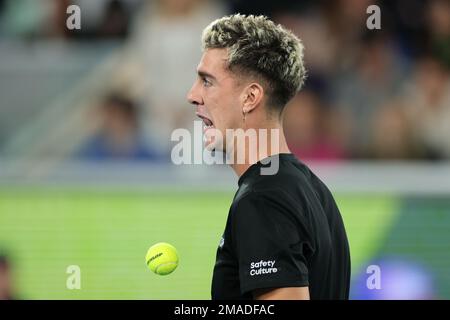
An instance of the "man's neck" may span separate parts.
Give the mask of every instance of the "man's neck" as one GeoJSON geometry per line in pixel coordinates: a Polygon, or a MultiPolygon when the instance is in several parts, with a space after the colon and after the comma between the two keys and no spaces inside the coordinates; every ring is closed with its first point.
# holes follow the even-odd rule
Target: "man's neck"
{"type": "MultiPolygon", "coordinates": [[[[239,163],[239,161],[235,161],[231,166],[239,178],[250,166],[251,166],[259,161],[271,156],[282,153],[291,153],[287,144],[282,127],[278,124],[267,128],[256,129],[257,133],[259,133],[259,129],[265,129],[267,133],[267,136],[262,136],[267,138],[259,142],[260,135],[258,134],[258,142],[256,148],[250,148],[247,140],[244,145],[244,149],[245,161],[239,163]],[[262,144],[265,144],[266,148],[261,149],[262,144]]],[[[233,158],[236,160],[236,151],[233,158]]]]}

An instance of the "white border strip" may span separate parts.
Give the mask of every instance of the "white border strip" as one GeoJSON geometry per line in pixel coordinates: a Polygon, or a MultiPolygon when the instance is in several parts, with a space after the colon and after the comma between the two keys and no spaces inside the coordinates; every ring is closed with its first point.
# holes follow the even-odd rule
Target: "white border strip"
{"type": "MultiPolygon", "coordinates": [[[[140,163],[78,163],[74,162],[62,163],[55,167],[44,175],[35,173],[47,161],[24,161],[23,162],[0,160],[0,187],[25,186],[46,186],[91,188],[148,189],[161,189],[224,190],[235,190],[237,186],[237,178],[233,171],[227,166],[185,165],[177,166],[169,164],[155,165],[140,163]]],[[[380,162],[361,161],[357,162],[314,162],[308,164],[315,174],[323,180],[332,192],[359,193],[394,193],[407,194],[450,195],[450,162],[429,163],[421,162],[380,162]]]]}

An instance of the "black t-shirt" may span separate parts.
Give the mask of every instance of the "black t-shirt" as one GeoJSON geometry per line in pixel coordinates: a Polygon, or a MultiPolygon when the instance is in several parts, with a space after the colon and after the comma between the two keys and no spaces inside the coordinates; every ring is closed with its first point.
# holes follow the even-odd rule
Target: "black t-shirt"
{"type": "Polygon", "coordinates": [[[350,257],[348,241],[340,213],[331,193],[321,180],[291,154],[280,154],[267,159],[278,157],[278,173],[271,175],[262,175],[261,170],[272,165],[259,162],[251,166],[239,179],[239,186],[230,209],[224,233],[218,247],[212,282],[212,299],[253,299],[252,293],[253,289],[309,286],[310,299],[348,299],[350,276],[350,257]]]}

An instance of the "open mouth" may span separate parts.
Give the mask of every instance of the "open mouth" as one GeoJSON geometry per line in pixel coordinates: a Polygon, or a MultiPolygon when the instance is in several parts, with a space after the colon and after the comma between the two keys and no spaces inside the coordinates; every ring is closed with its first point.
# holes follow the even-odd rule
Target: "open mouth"
{"type": "Polygon", "coordinates": [[[204,125],[203,132],[204,136],[203,136],[205,147],[211,150],[211,151],[215,149],[214,147],[216,139],[216,135],[215,137],[216,132],[214,124],[212,120],[207,116],[196,111],[196,115],[202,120],[204,125]]]}
{"type": "Polygon", "coordinates": [[[201,119],[202,119],[203,122],[205,126],[205,130],[206,129],[214,128],[214,125],[211,119],[210,119],[206,116],[202,114],[199,113],[195,114],[201,119]]]}

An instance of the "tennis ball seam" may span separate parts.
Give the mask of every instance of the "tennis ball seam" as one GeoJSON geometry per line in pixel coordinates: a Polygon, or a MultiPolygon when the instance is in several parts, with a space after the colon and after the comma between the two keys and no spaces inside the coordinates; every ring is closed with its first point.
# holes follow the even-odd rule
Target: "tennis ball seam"
{"type": "Polygon", "coordinates": [[[165,263],[160,264],[156,267],[155,272],[156,273],[160,274],[158,272],[158,270],[159,268],[166,265],[175,264],[173,265],[177,266],[177,263],[175,262],[167,262],[165,263]]]}

